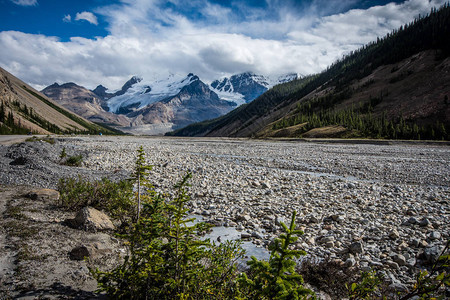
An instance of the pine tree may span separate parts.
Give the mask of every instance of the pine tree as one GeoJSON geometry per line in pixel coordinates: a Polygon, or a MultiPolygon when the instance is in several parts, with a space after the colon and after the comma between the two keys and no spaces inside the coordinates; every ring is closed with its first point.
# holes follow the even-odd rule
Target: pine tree
{"type": "Polygon", "coordinates": [[[297,235],[303,234],[303,232],[295,229],[295,222],[296,212],[294,211],[292,215],[291,222],[289,228],[283,223],[281,223],[284,233],[278,238],[269,247],[271,254],[269,261],[259,260],[252,256],[250,261],[246,263],[250,266],[249,277],[245,272],[240,279],[240,284],[242,295],[244,299],[303,299],[314,298],[313,292],[303,286],[303,280],[302,276],[296,273],[295,268],[296,263],[294,259],[306,254],[304,250],[293,250],[289,247],[298,239],[297,235]]]}
{"type": "Polygon", "coordinates": [[[6,118],[5,111],[4,102],[2,101],[0,108],[0,122],[3,123],[5,122],[5,116],[6,118]]]}

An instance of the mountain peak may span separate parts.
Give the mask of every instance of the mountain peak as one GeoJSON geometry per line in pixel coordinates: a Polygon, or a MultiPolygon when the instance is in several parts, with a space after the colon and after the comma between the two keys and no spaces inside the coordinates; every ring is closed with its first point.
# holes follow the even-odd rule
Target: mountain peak
{"type": "Polygon", "coordinates": [[[64,88],[70,88],[79,87],[78,85],[72,82],[67,82],[69,83],[66,83],[59,85],[59,87],[64,88]]]}

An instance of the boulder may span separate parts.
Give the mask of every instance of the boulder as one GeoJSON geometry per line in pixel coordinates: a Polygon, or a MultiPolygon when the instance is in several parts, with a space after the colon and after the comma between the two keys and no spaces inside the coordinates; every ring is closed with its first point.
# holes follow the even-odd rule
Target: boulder
{"type": "Polygon", "coordinates": [[[112,251],[110,247],[107,243],[100,241],[97,242],[89,243],[78,246],[72,249],[69,253],[69,258],[72,260],[84,260],[85,256],[87,258],[91,258],[95,259],[100,257],[104,255],[109,255],[113,252],[112,251]]]}
{"type": "Polygon", "coordinates": [[[108,216],[104,213],[94,208],[90,207],[85,207],[79,211],[76,215],[75,219],[73,219],[66,221],[70,227],[84,230],[94,232],[106,230],[114,230],[115,227],[108,216]]]}
{"type": "Polygon", "coordinates": [[[87,247],[83,245],[82,246],[78,246],[72,249],[69,253],[69,258],[72,260],[82,260],[86,257],[88,258],[92,256],[92,251],[87,247]]]}

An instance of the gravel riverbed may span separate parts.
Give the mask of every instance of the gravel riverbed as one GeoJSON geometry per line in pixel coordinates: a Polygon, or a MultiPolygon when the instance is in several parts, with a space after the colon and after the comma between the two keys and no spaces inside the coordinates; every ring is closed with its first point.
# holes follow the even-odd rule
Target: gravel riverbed
{"type": "Polygon", "coordinates": [[[191,212],[218,226],[233,227],[239,231],[242,238],[250,240],[257,246],[266,247],[279,232],[279,221],[287,222],[294,210],[298,212],[298,226],[306,232],[299,240],[296,247],[306,250],[310,258],[331,258],[342,262],[343,267],[357,266],[363,270],[376,269],[384,273],[386,279],[398,289],[412,283],[417,270],[428,265],[437,257],[449,238],[450,218],[450,147],[445,145],[401,144],[386,145],[272,141],[259,141],[243,139],[173,138],[153,137],[149,138],[92,136],[88,137],[59,137],[54,144],[40,142],[24,143],[0,147],[0,184],[16,184],[55,188],[59,178],[78,175],[93,179],[99,179],[106,176],[113,179],[127,178],[133,168],[138,148],[142,145],[147,155],[148,163],[154,165],[151,178],[157,190],[166,192],[189,171],[193,174],[190,191],[192,195],[191,212]],[[84,158],[83,167],[59,166],[59,155],[64,147],[68,155],[82,154],[84,158]]]}

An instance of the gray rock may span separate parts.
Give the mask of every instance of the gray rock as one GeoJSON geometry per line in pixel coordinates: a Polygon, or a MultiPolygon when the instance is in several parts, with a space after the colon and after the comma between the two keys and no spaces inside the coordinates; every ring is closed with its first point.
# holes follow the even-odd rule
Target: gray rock
{"type": "Polygon", "coordinates": [[[403,293],[407,293],[408,291],[408,289],[406,285],[399,282],[394,282],[396,283],[392,283],[388,286],[389,290],[390,290],[396,293],[399,292],[403,293]]]}
{"type": "Polygon", "coordinates": [[[354,257],[351,257],[347,258],[344,264],[344,266],[348,268],[353,267],[356,263],[356,259],[355,261],[354,257]]]}
{"type": "Polygon", "coordinates": [[[419,223],[417,219],[415,217],[411,217],[406,221],[410,224],[413,224],[414,225],[419,223]]]}
{"type": "Polygon", "coordinates": [[[421,227],[425,227],[431,225],[432,223],[426,218],[424,218],[420,220],[419,224],[421,227]]]}
{"type": "Polygon", "coordinates": [[[309,223],[318,223],[321,221],[315,216],[311,216],[309,219],[309,223]]]}
{"type": "Polygon", "coordinates": [[[436,231],[434,231],[430,233],[428,237],[431,241],[436,240],[437,240],[441,239],[441,235],[440,232],[436,231]]]}
{"type": "Polygon", "coordinates": [[[259,239],[264,239],[264,236],[260,233],[256,231],[253,231],[251,235],[253,237],[259,239]]]}
{"type": "Polygon", "coordinates": [[[403,255],[399,254],[398,255],[397,253],[392,256],[393,261],[397,263],[399,266],[403,266],[406,265],[406,259],[403,255]]]}
{"type": "Polygon", "coordinates": [[[399,265],[397,265],[399,264],[393,261],[389,260],[386,263],[387,265],[393,269],[397,270],[400,269],[399,265]]]}
{"type": "Polygon", "coordinates": [[[334,248],[334,246],[335,246],[333,241],[328,241],[330,242],[327,242],[323,245],[327,248],[334,248]]]}
{"type": "Polygon", "coordinates": [[[251,234],[246,232],[242,232],[241,235],[241,239],[249,239],[252,235],[251,234]]]}
{"type": "Polygon", "coordinates": [[[271,189],[271,185],[268,183],[270,182],[264,181],[263,180],[260,184],[263,189],[271,189]]]}
{"type": "Polygon", "coordinates": [[[444,247],[439,245],[434,245],[434,246],[427,248],[424,250],[424,254],[425,258],[428,263],[433,264],[439,257],[444,247]]]}
{"type": "Polygon", "coordinates": [[[416,259],[415,258],[411,258],[406,261],[406,266],[411,269],[415,267],[416,263],[416,259]]]}
{"type": "Polygon", "coordinates": [[[334,236],[327,236],[322,238],[321,237],[320,242],[321,244],[325,244],[329,242],[334,242],[335,240],[334,236]]]}
{"type": "Polygon", "coordinates": [[[350,245],[349,250],[351,253],[358,254],[364,253],[364,251],[363,244],[360,242],[355,242],[350,245]]]}

